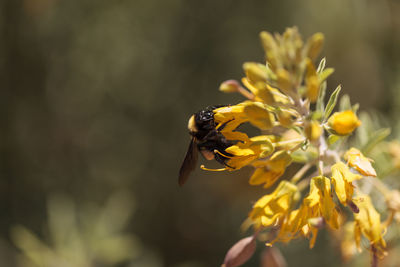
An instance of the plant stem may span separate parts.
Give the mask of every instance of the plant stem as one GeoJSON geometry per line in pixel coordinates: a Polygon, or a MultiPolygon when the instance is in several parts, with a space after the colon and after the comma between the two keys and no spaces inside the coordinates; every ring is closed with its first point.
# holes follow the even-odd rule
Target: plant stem
{"type": "Polygon", "coordinates": [[[312,163],[308,163],[306,164],[300,169],[299,170],[293,177],[291,180],[291,182],[295,184],[296,183],[301,179],[304,175],[313,165],[312,163]]]}

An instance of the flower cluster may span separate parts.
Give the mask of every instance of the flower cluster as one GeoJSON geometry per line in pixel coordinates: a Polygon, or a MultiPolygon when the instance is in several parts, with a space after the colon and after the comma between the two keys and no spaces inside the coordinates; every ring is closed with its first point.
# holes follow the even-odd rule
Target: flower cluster
{"type": "MultiPolygon", "coordinates": [[[[299,237],[309,238],[311,248],[316,244],[318,231],[325,227],[334,230],[352,227],[353,239],[343,238],[343,243],[352,244],[359,249],[362,238],[367,240],[374,262],[386,254],[386,244],[383,238],[388,224],[382,223],[380,215],[376,210],[367,192],[363,192],[361,185],[366,180],[376,180],[378,184],[382,184],[377,177],[377,173],[372,165],[372,160],[363,155],[362,150],[349,145],[349,136],[362,124],[357,115],[358,105],[350,105],[347,97],[336,112],[332,113],[338,101],[341,85],[336,88],[325,103],[325,95],[327,91],[327,78],[333,73],[333,69],[325,67],[326,61],[324,57],[317,66],[315,63],[323,46],[324,36],[320,33],[316,33],[304,42],[296,28],[289,28],[281,35],[261,32],[260,36],[266,59],[263,63],[248,62],[243,65],[245,76],[240,81],[230,80],[221,83],[220,90],[227,93],[239,93],[247,99],[239,104],[214,109],[214,118],[217,125],[224,125],[221,133],[234,144],[226,149],[224,156],[228,157],[225,170],[232,171],[249,166],[255,169],[249,180],[250,185],[262,185],[266,188],[275,187],[273,191],[256,201],[247,221],[247,225],[253,225],[256,235],[264,231],[268,234],[267,245],[272,245],[276,242],[286,242],[299,237]],[[251,137],[237,129],[242,123],[249,123],[260,130],[260,135],[251,137]],[[288,166],[297,167],[300,162],[301,166],[295,175],[286,180],[282,178],[288,166]]],[[[399,212],[400,202],[396,202],[391,208],[399,212]]],[[[227,256],[226,262],[233,261],[227,256]]]]}

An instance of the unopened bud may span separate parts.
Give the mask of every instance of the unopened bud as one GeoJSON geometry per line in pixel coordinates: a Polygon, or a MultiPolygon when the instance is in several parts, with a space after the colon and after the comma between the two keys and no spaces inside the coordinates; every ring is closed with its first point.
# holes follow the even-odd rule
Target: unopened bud
{"type": "Polygon", "coordinates": [[[292,90],[292,85],[289,72],[284,69],[280,69],[278,70],[277,71],[277,81],[279,89],[280,89],[284,92],[287,92],[292,90]]]}
{"type": "Polygon", "coordinates": [[[334,134],[343,135],[347,135],[352,133],[355,129],[361,125],[361,122],[356,115],[352,110],[349,110],[341,112],[336,112],[330,117],[328,121],[328,125],[333,131],[334,134]]]}
{"type": "Polygon", "coordinates": [[[238,81],[234,80],[229,80],[225,81],[220,85],[219,90],[226,93],[233,93],[238,91],[241,86],[238,81]]]}
{"type": "Polygon", "coordinates": [[[245,71],[246,75],[250,81],[257,83],[258,82],[266,82],[267,80],[267,71],[266,66],[258,63],[247,62],[243,64],[243,67],[245,71]]]}
{"type": "Polygon", "coordinates": [[[308,56],[311,60],[315,60],[321,51],[323,46],[324,40],[324,35],[321,33],[315,33],[308,41],[309,47],[308,52],[308,56]]]}
{"type": "Polygon", "coordinates": [[[290,127],[292,125],[293,121],[293,119],[291,113],[285,110],[278,109],[277,114],[278,120],[281,125],[285,127],[290,127]]]}
{"type": "Polygon", "coordinates": [[[312,141],[318,140],[322,133],[322,128],[320,124],[316,121],[310,121],[312,122],[307,121],[305,125],[305,133],[308,139],[312,141]]]}
{"type": "Polygon", "coordinates": [[[320,229],[324,227],[325,225],[325,221],[323,217],[314,217],[316,218],[312,218],[308,219],[308,221],[312,226],[317,228],[320,229]]]}
{"type": "Polygon", "coordinates": [[[389,209],[396,211],[400,211],[400,192],[397,190],[392,190],[394,191],[390,191],[390,192],[386,197],[386,202],[389,209]]]}
{"type": "Polygon", "coordinates": [[[250,236],[242,239],[236,243],[233,247],[230,248],[226,255],[224,262],[222,266],[227,267],[236,267],[241,265],[245,263],[254,254],[256,247],[256,243],[255,238],[254,236],[250,236]]]}

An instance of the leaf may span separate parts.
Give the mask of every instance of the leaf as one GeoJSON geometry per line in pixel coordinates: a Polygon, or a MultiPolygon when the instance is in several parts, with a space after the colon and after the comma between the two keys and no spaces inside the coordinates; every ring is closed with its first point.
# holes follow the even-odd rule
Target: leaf
{"type": "Polygon", "coordinates": [[[307,157],[306,153],[303,151],[296,151],[291,154],[291,155],[293,162],[300,163],[305,163],[309,161],[309,157],[307,157]]]}
{"type": "Polygon", "coordinates": [[[320,62],[317,69],[317,73],[321,73],[324,69],[326,64],[326,58],[324,57],[320,62]]]}
{"type": "Polygon", "coordinates": [[[342,96],[339,103],[339,111],[342,111],[351,110],[352,108],[349,95],[347,94],[346,94],[342,96]]]}
{"type": "Polygon", "coordinates": [[[248,260],[249,260],[254,253],[255,252],[256,246],[255,236],[248,236],[250,237],[243,238],[230,248],[226,255],[224,262],[222,266],[225,267],[235,267],[239,266],[243,264],[248,260]]]}
{"type": "Polygon", "coordinates": [[[378,144],[382,141],[388,136],[389,136],[391,131],[390,128],[385,128],[375,131],[369,139],[367,143],[363,146],[362,151],[363,154],[367,154],[378,144]]]}
{"type": "Polygon", "coordinates": [[[359,108],[359,103],[355,103],[357,104],[354,104],[351,108],[354,113],[358,113],[357,112],[359,108]]]}
{"type": "Polygon", "coordinates": [[[316,106],[316,111],[321,113],[322,115],[324,111],[324,100],[326,92],[327,84],[325,80],[320,86],[319,94],[317,99],[316,106]]]}
{"type": "Polygon", "coordinates": [[[312,120],[314,120],[318,121],[323,117],[323,113],[319,111],[314,111],[316,112],[312,112],[310,116],[312,120]]]}
{"type": "Polygon", "coordinates": [[[371,118],[369,114],[365,112],[361,112],[359,117],[362,122],[361,126],[357,129],[356,134],[357,146],[360,147],[364,147],[369,140],[369,134],[374,131],[373,130],[372,126],[372,122],[371,118]]]}
{"type": "Polygon", "coordinates": [[[331,145],[337,142],[341,137],[337,135],[332,135],[334,134],[330,135],[329,134],[328,140],[328,144],[331,145]]]}
{"type": "Polygon", "coordinates": [[[338,96],[341,90],[341,85],[339,85],[335,90],[330,97],[326,107],[325,109],[325,113],[324,118],[327,119],[332,112],[337,102],[338,96]]]}
{"type": "Polygon", "coordinates": [[[323,72],[319,74],[318,77],[320,82],[325,81],[334,71],[334,69],[332,68],[327,68],[326,70],[322,71],[323,72]]]}

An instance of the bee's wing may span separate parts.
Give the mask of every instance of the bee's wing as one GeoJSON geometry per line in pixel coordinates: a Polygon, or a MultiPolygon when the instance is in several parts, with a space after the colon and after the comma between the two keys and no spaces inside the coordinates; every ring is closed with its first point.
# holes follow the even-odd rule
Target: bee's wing
{"type": "Polygon", "coordinates": [[[185,182],[186,182],[189,177],[190,173],[195,169],[197,163],[198,155],[198,151],[197,146],[196,139],[193,137],[191,141],[187,152],[179,172],[179,178],[178,182],[181,187],[185,182]]]}

